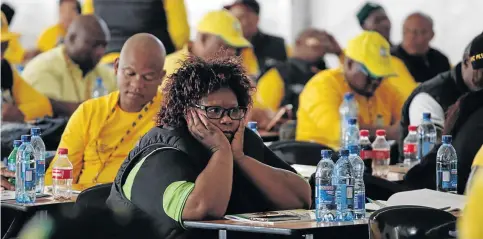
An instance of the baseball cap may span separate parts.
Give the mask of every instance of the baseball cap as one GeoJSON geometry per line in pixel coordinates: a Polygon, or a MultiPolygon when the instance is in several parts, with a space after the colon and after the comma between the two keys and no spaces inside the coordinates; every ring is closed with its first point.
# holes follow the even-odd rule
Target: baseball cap
{"type": "Polygon", "coordinates": [[[470,59],[473,69],[483,69],[483,34],[481,34],[478,36],[472,41],[469,53],[470,59]]]}
{"type": "Polygon", "coordinates": [[[2,11],[1,13],[1,42],[6,42],[18,37],[20,35],[16,33],[14,33],[9,31],[9,28],[7,20],[5,15],[2,11]]]}
{"type": "Polygon", "coordinates": [[[201,33],[206,33],[215,35],[223,39],[227,45],[236,48],[244,48],[251,47],[250,42],[246,39],[244,37],[242,32],[241,25],[237,18],[228,11],[223,9],[224,10],[219,10],[210,12],[205,15],[199,23],[197,27],[197,31],[201,33]]]}
{"type": "Polygon", "coordinates": [[[260,11],[260,7],[259,3],[255,0],[236,0],[235,2],[230,5],[224,6],[224,8],[228,10],[232,7],[238,5],[243,5],[249,8],[258,15],[259,15],[260,11]]]}
{"type": "Polygon", "coordinates": [[[362,33],[350,40],[345,51],[345,55],[353,60],[363,64],[368,71],[371,76],[376,77],[386,77],[393,76],[397,75],[393,68],[391,63],[390,46],[386,39],[381,35],[374,31],[363,31],[362,33]]]}

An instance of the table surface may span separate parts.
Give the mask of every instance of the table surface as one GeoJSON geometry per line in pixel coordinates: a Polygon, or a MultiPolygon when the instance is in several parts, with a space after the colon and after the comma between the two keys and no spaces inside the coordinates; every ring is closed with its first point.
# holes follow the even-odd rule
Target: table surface
{"type": "Polygon", "coordinates": [[[343,229],[340,227],[367,227],[368,221],[367,219],[357,220],[350,222],[340,222],[318,223],[314,221],[290,222],[262,223],[264,222],[246,222],[223,219],[224,220],[202,221],[185,221],[184,224],[187,228],[200,229],[222,230],[235,231],[252,232],[285,235],[293,235],[298,234],[302,235],[315,233],[317,231],[333,229],[343,229]]]}
{"type": "Polygon", "coordinates": [[[14,200],[7,200],[1,201],[1,207],[11,208],[16,210],[25,211],[25,212],[33,209],[36,210],[42,210],[47,207],[62,204],[74,204],[77,198],[77,195],[72,195],[72,196],[71,200],[62,200],[64,201],[56,200],[52,196],[40,198],[38,198],[35,202],[35,203],[28,204],[18,203],[14,200]]]}

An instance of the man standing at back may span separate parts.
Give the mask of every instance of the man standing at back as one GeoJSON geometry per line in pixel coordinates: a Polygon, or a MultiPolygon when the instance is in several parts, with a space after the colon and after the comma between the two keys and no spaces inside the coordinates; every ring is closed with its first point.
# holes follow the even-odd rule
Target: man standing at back
{"type": "Polygon", "coordinates": [[[387,139],[397,139],[399,135],[398,123],[400,119],[401,109],[405,99],[395,86],[385,80],[396,73],[391,63],[389,44],[379,33],[372,31],[364,31],[350,41],[345,51],[344,63],[342,68],[324,70],[315,75],[306,85],[299,98],[299,109],[297,113],[297,125],[296,140],[313,141],[327,146],[335,150],[339,149],[341,133],[340,129],[341,119],[339,113],[339,108],[343,100],[345,93],[349,92],[353,93],[359,109],[358,116],[359,129],[368,129],[374,136],[376,129],[386,129],[387,139]]]}
{"type": "Polygon", "coordinates": [[[429,44],[434,36],[433,25],[433,21],[428,15],[421,13],[413,13],[406,18],[403,27],[403,40],[401,44],[396,46],[391,50],[391,54],[401,59],[405,64],[416,82],[424,82],[443,72],[450,70],[450,64],[448,58],[438,50],[431,48],[429,44]]]}
{"type": "Polygon", "coordinates": [[[36,90],[45,95],[50,99],[55,115],[63,115],[70,116],[80,104],[91,97],[92,91],[96,83],[96,79],[100,78],[104,87],[110,92],[116,89],[114,74],[109,67],[97,64],[104,53],[107,42],[109,38],[109,33],[103,20],[93,15],[84,15],[76,18],[72,23],[69,28],[63,45],[43,53],[35,57],[25,68],[22,75],[26,81],[32,85],[36,90]]]}
{"type": "MultiPolygon", "coordinates": [[[[162,96],[158,89],[165,75],[163,68],[166,53],[163,44],[153,35],[144,33],[135,35],[128,39],[124,45],[119,58],[115,61],[114,68],[118,81],[119,90],[102,97],[86,101],[76,110],[70,119],[62,136],[59,148],[67,148],[69,152],[69,158],[73,165],[74,184],[81,184],[84,188],[100,183],[107,183],[112,182],[120,166],[130,151],[141,137],[154,126],[153,118],[159,109],[162,96]]],[[[51,184],[52,163],[46,173],[46,184],[51,184]]]]}

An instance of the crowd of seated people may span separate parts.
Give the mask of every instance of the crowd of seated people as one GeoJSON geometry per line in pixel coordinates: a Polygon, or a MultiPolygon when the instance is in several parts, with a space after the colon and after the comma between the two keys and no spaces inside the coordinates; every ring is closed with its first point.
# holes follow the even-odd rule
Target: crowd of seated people
{"type": "MultiPolygon", "coordinates": [[[[91,0],[80,2],[73,0],[59,0],[59,21],[42,32],[34,49],[27,50],[20,45],[18,33],[10,32],[9,23],[14,11],[2,6],[1,41],[2,124],[31,122],[44,117],[69,117],[57,148],[69,148],[69,158],[73,165],[73,184],[82,189],[105,183],[114,183],[106,204],[113,210],[132,210],[134,218],[150,218],[161,238],[168,236],[194,238],[202,232],[184,230],[183,221],[219,218],[226,214],[260,211],[309,208],[313,199],[310,186],[295,170],[267,148],[256,134],[245,128],[247,121],[257,121],[260,128],[264,129],[280,109],[289,104],[295,115],[294,140],[320,144],[336,151],[340,149],[341,123],[339,108],[347,92],[353,93],[359,109],[357,118],[359,129],[368,129],[372,137],[378,129],[385,129],[388,140],[396,140],[402,154],[402,143],[408,132],[408,126],[421,124],[423,111],[430,113],[440,135],[452,135],[458,158],[458,194],[470,194],[469,206],[480,210],[475,198],[481,199],[481,184],[483,113],[483,33],[477,33],[464,50],[461,61],[452,65],[444,54],[429,45],[435,34],[431,17],[421,12],[410,13],[402,24],[403,39],[398,45],[390,41],[391,22],[384,8],[376,3],[365,3],[355,15],[362,30],[344,45],[326,30],[310,28],[302,30],[291,46],[282,38],[267,34],[259,29],[260,5],[256,0],[237,0],[219,9],[207,12],[195,26],[196,34],[190,41],[185,1],[165,0],[145,0],[133,5],[127,1],[91,0]],[[333,54],[339,59],[339,66],[330,69],[323,57],[333,54]],[[100,82],[106,90],[106,95],[94,99],[92,89],[100,82]]],[[[402,183],[410,188],[435,188],[436,146],[420,163],[409,171],[402,183]]],[[[1,182],[2,189],[14,189],[7,179],[16,176],[2,169],[1,182]]],[[[45,173],[46,186],[52,184],[52,165],[58,160],[56,155],[45,173]]],[[[477,230],[465,224],[465,235],[477,235],[477,230]]]]}

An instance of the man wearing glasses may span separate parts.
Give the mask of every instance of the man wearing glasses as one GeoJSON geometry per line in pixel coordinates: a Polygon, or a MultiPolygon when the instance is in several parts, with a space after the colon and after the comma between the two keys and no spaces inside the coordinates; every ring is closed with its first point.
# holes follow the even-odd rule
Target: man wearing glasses
{"type": "Polygon", "coordinates": [[[345,59],[342,68],[325,70],[315,75],[306,85],[299,98],[298,122],[296,136],[297,140],[312,141],[328,146],[335,150],[339,149],[340,135],[340,125],[341,121],[339,111],[345,93],[353,92],[359,109],[358,116],[359,129],[369,129],[371,134],[375,134],[376,129],[386,129],[387,139],[397,139],[399,134],[397,123],[401,116],[401,109],[405,99],[401,92],[386,81],[387,77],[396,76],[395,71],[391,63],[390,46],[386,39],[377,32],[365,31],[349,41],[345,54],[345,59]]]}

